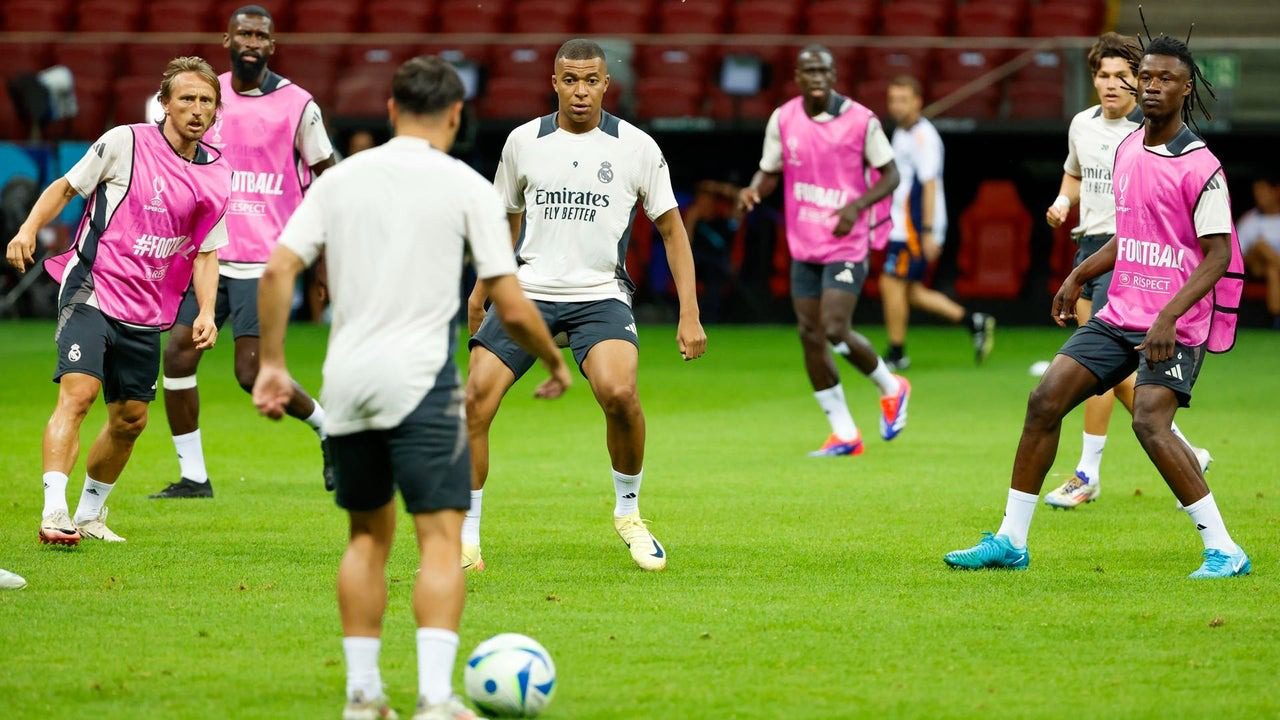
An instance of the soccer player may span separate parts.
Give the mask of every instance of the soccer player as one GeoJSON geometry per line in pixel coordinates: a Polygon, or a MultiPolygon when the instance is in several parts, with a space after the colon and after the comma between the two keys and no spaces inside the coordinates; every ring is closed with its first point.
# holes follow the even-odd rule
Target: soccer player
{"type": "MultiPolygon", "coordinates": [[[[233,11],[223,43],[230,53],[231,71],[219,77],[225,108],[209,134],[209,143],[222,150],[234,171],[227,225],[230,244],[219,253],[219,277],[215,321],[220,328],[230,317],[235,339],[235,376],[244,391],[251,391],[258,368],[259,330],[257,312],[257,283],[281,229],[299,203],[312,178],[334,164],[334,154],[319,108],[308,92],[269,70],[268,63],[274,52],[274,22],[267,9],[251,4],[233,11]]],[[[163,383],[167,418],[180,465],[180,478],[150,498],[207,498],[213,496],[199,428],[199,398],[196,373],[203,351],[193,343],[192,324],[197,312],[195,297],[188,291],[165,350],[163,383]]],[[[288,415],[305,421],[324,442],[324,410],[298,385],[288,407],[288,415]]],[[[331,485],[326,462],[326,487],[331,485]]]]}
{"type": "MultiPolygon", "coordinates": [[[[502,153],[495,184],[506,205],[521,287],[536,303],[552,333],[562,333],[604,414],[615,495],[614,526],[640,568],[660,571],[667,563],[666,551],[648,530],[638,511],[645,445],[645,421],[637,392],[638,338],[630,302],[634,287],[623,264],[638,199],[663,239],[681,307],[676,342],[683,358],[693,361],[705,352],[706,336],[700,323],[691,248],[670,183],[669,168],[657,144],[645,132],[601,109],[609,78],[604,51],[590,40],[570,39],[556,53],[552,86],[559,98],[558,111],[522,125],[510,133],[502,153]]],[[[485,289],[481,284],[469,298],[470,366],[467,389],[467,421],[472,444],[473,488],[471,508],[463,529],[463,565],[482,571],[479,532],[483,489],[489,473],[489,429],[505,393],[530,367],[534,359],[503,331],[494,307],[484,313],[485,289]]]]}
{"type": "Polygon", "coordinates": [[[1132,426],[1140,443],[1197,528],[1204,543],[1203,563],[1190,578],[1220,578],[1248,574],[1252,566],[1246,552],[1231,539],[1194,454],[1170,429],[1178,406],[1187,406],[1206,351],[1225,352],[1235,343],[1236,313],[1243,288],[1243,263],[1232,224],[1227,184],[1219,161],[1187,125],[1203,79],[1186,44],[1163,34],[1146,45],[1134,82],[1145,118],[1141,129],[1127,136],[1115,151],[1113,192],[1117,211],[1115,236],[1072,271],[1053,300],[1052,316],[1061,327],[1076,314],[1076,303],[1086,283],[1114,267],[1107,304],[1067,341],[1030,397],[1003,521],[996,535],[986,534],[978,545],[946,554],[945,563],[957,568],[1026,568],[1029,564],[1027,534],[1043,481],[1056,452],[1063,417],[1088,396],[1105,391],[1137,370],[1132,426]]]}
{"type": "Polygon", "coordinates": [[[885,361],[894,370],[905,370],[911,365],[905,349],[910,308],[919,308],[955,324],[965,323],[969,328],[977,362],[981,363],[990,354],[994,341],[995,318],[988,314],[969,311],[946,295],[924,285],[927,268],[940,257],[946,237],[947,215],[943,179],[944,149],[940,135],[930,121],[922,116],[923,98],[919,82],[910,76],[900,76],[891,81],[887,91],[889,113],[897,125],[892,137],[892,148],[900,179],[893,196],[892,216],[893,222],[886,261],[880,283],[889,348],[885,361]]]}
{"type": "Polygon", "coordinates": [[[558,397],[572,383],[567,367],[533,304],[519,290],[501,201],[491,185],[463,163],[447,156],[459,128],[464,90],[455,70],[437,57],[406,61],[395,73],[388,107],[395,138],[348,160],[318,180],[289,221],[272,254],[260,285],[262,360],[252,397],[259,410],[276,420],[286,413],[296,388],[285,366],[284,339],[294,283],[303,268],[326,252],[334,317],[325,364],[323,390],[328,412],[337,504],[349,512],[350,540],[339,569],[338,594],[348,672],[345,720],[371,720],[396,717],[383,693],[378,661],[387,594],[385,567],[395,534],[395,495],[397,488],[415,525],[421,566],[412,595],[417,629],[419,696],[416,720],[464,720],[476,717],[453,696],[451,686],[465,587],[459,559],[460,528],[469,503],[470,467],[459,377],[453,361],[463,253],[469,247],[477,273],[512,336],[541,360],[552,375],[540,388],[545,397],[558,397]]]}
{"type": "Polygon", "coordinates": [[[1241,217],[1238,228],[1247,268],[1252,275],[1266,280],[1266,308],[1271,317],[1271,328],[1280,330],[1280,175],[1256,179],[1252,187],[1255,207],[1241,217]]]}
{"type": "MultiPolygon", "coordinates": [[[[1071,207],[1079,203],[1082,232],[1074,262],[1077,266],[1105,245],[1115,234],[1115,201],[1112,191],[1112,166],[1118,144],[1141,125],[1143,114],[1129,88],[1133,82],[1133,68],[1141,54],[1134,39],[1110,31],[1100,36],[1088,52],[1088,62],[1100,103],[1077,114],[1071,121],[1068,138],[1069,149],[1059,195],[1045,213],[1049,226],[1057,228],[1066,220],[1071,207]]],[[[1132,414],[1135,376],[1129,376],[1110,390],[1085,400],[1082,454],[1072,478],[1045,495],[1044,502],[1053,507],[1070,509],[1097,499],[1100,492],[1100,468],[1109,422],[1116,396],[1132,414]]],[[[1074,313],[1078,324],[1082,326],[1107,304],[1110,270],[1085,283],[1074,313]]],[[[1204,471],[1212,459],[1206,450],[1193,448],[1204,471]]],[[[1173,433],[1186,440],[1175,423],[1173,433]]]]}
{"type": "Polygon", "coordinates": [[[203,349],[212,347],[217,337],[214,309],[217,280],[217,249],[228,243],[224,217],[229,201],[231,169],[219,153],[201,142],[221,103],[221,89],[211,67],[198,57],[180,57],[168,63],[158,94],[165,111],[163,123],[120,126],[105,133],[70,171],[45,190],[7,249],[7,261],[22,272],[32,264],[37,231],[55,218],[76,193],[89,200],[71,251],[46,261],[46,268],[61,283],[57,331],[58,361],[54,380],[60,384],[57,404],[43,435],[44,503],[40,542],[76,546],[82,536],[119,543],[125,540],[106,526],[107,500],[147,422],[148,404],[153,400],[160,361],[160,333],[173,324],[186,289],[193,286],[198,310],[190,328],[193,344],[203,349]],[[69,514],[65,495],[68,475],[78,459],[80,426],[100,391],[107,404],[108,420],[89,451],[84,489],[73,519],[69,514]]]}
{"type": "Polygon", "coordinates": [[[828,345],[878,385],[881,395],[880,433],[885,440],[893,440],[906,426],[910,385],[906,379],[893,374],[865,337],[851,329],[851,319],[867,274],[869,246],[886,241],[890,226],[889,207],[899,176],[892,149],[877,117],[868,108],[834,91],[835,71],[829,49],[813,44],[800,51],[794,78],[802,93],[775,110],[768,121],[761,161],[750,185],[739,193],[739,206],[748,211],[776,189],[781,179],[784,187],[787,240],[792,259],[791,290],[805,365],[814,393],[832,428],[828,440],[810,456],[860,455],[864,450],[860,433],[847,406],[840,378],[828,345]]]}

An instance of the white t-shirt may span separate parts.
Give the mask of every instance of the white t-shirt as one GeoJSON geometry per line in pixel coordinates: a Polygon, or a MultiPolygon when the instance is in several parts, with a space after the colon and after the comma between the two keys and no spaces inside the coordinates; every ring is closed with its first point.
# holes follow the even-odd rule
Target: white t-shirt
{"type": "MultiPolygon", "coordinates": [[[[117,209],[129,190],[132,176],[134,151],[134,135],[129,126],[123,125],[110,129],[96,141],[85,154],[64,176],[75,192],[83,198],[88,199],[101,187],[101,201],[106,203],[104,217],[113,218],[117,209]]],[[[227,245],[229,240],[224,215],[208,233],[201,244],[199,252],[210,252],[227,245]]],[[[74,242],[79,245],[91,230],[88,223],[82,223],[74,242]]],[[[71,277],[70,271],[79,261],[79,254],[73,254],[63,277],[71,277]]],[[[96,295],[90,294],[85,303],[93,307],[98,307],[96,295]]],[[[205,153],[203,147],[197,152],[205,153]]]]}
{"type": "MultiPolygon", "coordinates": [[[[783,172],[783,153],[780,129],[780,108],[775,108],[768,121],[759,168],[764,172],[776,174],[783,172]]],[[[881,168],[895,159],[892,147],[878,118],[872,118],[867,127],[867,135],[864,148],[864,157],[869,167],[881,168]]],[[[839,113],[833,114],[825,111],[811,118],[817,122],[828,122],[853,107],[853,100],[844,97],[840,102],[839,113]]]]}
{"type": "Polygon", "coordinates": [[[1116,150],[1122,140],[1140,126],[1143,118],[1140,109],[1136,109],[1127,116],[1116,119],[1107,119],[1102,113],[1101,105],[1096,105],[1077,114],[1071,121],[1068,136],[1068,155],[1063,168],[1067,174],[1081,179],[1080,196],[1080,221],[1085,235],[1115,234],[1115,203],[1112,187],[1112,173],[1116,150]]]}
{"type": "Polygon", "coordinates": [[[932,220],[933,236],[939,244],[946,240],[947,214],[943,184],[944,148],[940,135],[930,121],[922,117],[910,128],[896,127],[892,139],[892,150],[901,181],[894,192],[892,211],[893,228],[890,235],[891,240],[904,241],[908,238],[908,219],[917,234],[923,230],[923,203],[922,194],[925,182],[934,181],[934,212],[932,220]]]}
{"type": "Polygon", "coordinates": [[[431,147],[425,140],[402,136],[345,160],[318,178],[284,229],[279,242],[309,264],[325,251],[333,318],[324,370],[322,397],[328,434],[342,435],[397,426],[437,384],[456,387],[458,377],[449,360],[457,334],[453,321],[458,311],[464,246],[469,246],[480,279],[512,274],[516,271],[503,204],[491,184],[465,164],[431,147]]]}
{"type": "Polygon", "coordinates": [[[1237,232],[1243,253],[1248,253],[1254,245],[1260,242],[1267,244],[1273,249],[1280,253],[1280,214],[1263,214],[1256,208],[1244,214],[1236,225],[1237,232]]]}
{"type": "Polygon", "coordinates": [[[637,200],[642,201],[645,214],[652,220],[677,207],[666,162],[656,142],[637,127],[605,112],[598,127],[580,135],[558,128],[553,114],[528,122],[509,133],[494,182],[510,213],[524,213],[524,227],[516,251],[520,284],[531,299],[554,302],[575,302],[617,299],[629,304],[633,287],[625,268],[625,256],[637,200]]]}

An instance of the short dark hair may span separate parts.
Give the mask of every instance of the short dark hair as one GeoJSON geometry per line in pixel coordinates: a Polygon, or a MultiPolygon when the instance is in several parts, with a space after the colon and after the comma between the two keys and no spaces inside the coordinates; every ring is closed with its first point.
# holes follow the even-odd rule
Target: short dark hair
{"type": "Polygon", "coordinates": [[[1107,32],[1098,37],[1091,47],[1087,55],[1087,59],[1091,74],[1097,73],[1104,58],[1115,57],[1123,60],[1130,65],[1135,65],[1141,54],[1136,38],[1113,32],[1107,32]]]}
{"type": "Polygon", "coordinates": [[[906,75],[900,75],[893,78],[889,83],[889,87],[905,87],[912,90],[916,97],[923,98],[922,87],[919,81],[914,77],[906,75]]]}
{"type": "Polygon", "coordinates": [[[461,79],[451,64],[437,56],[419,56],[405,62],[396,70],[392,83],[392,98],[401,111],[416,115],[431,115],[441,112],[453,104],[464,99],[465,93],[461,79]]]}
{"type": "Polygon", "coordinates": [[[589,39],[575,38],[567,41],[560,47],[555,56],[554,60],[564,59],[571,60],[589,60],[598,58],[607,63],[607,59],[603,48],[597,43],[589,39]]]}
{"type": "Polygon", "coordinates": [[[800,58],[806,55],[825,55],[828,62],[834,64],[834,55],[828,47],[820,44],[810,44],[803,47],[797,54],[796,61],[798,66],[800,58]]]}
{"type": "Polygon", "coordinates": [[[264,7],[257,5],[246,5],[240,7],[234,11],[229,18],[229,22],[234,21],[235,18],[241,15],[258,16],[263,17],[275,23],[269,11],[264,7]]]}

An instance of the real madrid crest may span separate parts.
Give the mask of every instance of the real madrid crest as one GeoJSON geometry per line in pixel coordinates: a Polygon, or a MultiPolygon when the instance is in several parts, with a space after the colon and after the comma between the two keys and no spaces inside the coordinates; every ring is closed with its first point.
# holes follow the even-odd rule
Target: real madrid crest
{"type": "Polygon", "coordinates": [[[598,180],[603,183],[609,183],[614,179],[614,174],[611,165],[608,161],[602,162],[597,174],[598,180]]]}

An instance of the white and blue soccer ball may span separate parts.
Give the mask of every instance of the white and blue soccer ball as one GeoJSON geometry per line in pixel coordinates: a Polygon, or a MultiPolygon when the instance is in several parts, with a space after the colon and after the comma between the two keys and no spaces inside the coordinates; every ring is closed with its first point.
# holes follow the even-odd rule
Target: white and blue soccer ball
{"type": "Polygon", "coordinates": [[[464,684],[468,697],[483,713],[497,717],[535,717],[547,706],[553,697],[557,681],[556,669],[550,655],[543,646],[531,638],[517,633],[504,633],[484,641],[476,648],[467,661],[464,672],[464,684]]]}

